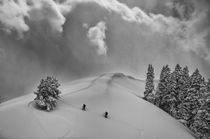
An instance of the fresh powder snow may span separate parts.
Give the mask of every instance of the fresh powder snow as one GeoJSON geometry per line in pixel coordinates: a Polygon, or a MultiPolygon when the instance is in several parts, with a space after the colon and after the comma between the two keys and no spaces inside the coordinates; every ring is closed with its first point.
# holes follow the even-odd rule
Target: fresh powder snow
{"type": "Polygon", "coordinates": [[[82,79],[65,84],[61,87],[62,95],[55,110],[48,112],[43,111],[36,108],[33,101],[35,97],[33,93],[0,104],[0,138],[3,139],[194,139],[193,134],[180,123],[172,117],[157,107],[141,98],[143,95],[145,82],[120,73],[116,74],[102,74],[101,76],[82,79]],[[84,103],[86,106],[86,111],[81,110],[84,103]],[[108,118],[104,118],[104,114],[107,110],[108,114],[108,118]]]}

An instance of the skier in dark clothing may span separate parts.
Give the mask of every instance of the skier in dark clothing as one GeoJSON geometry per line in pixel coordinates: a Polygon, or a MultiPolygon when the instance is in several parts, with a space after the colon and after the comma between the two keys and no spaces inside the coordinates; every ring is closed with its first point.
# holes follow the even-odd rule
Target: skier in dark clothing
{"type": "Polygon", "coordinates": [[[84,111],[86,111],[86,105],[84,103],[82,109],[84,111]]]}
{"type": "Polygon", "coordinates": [[[105,118],[108,118],[108,112],[105,112],[104,115],[105,118]]]}

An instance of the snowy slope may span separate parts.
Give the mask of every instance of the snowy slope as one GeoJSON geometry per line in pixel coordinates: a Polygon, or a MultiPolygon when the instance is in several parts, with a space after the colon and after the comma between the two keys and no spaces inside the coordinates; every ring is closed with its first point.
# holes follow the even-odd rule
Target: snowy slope
{"type": "Polygon", "coordinates": [[[103,74],[103,75],[93,78],[84,79],[72,82],[63,86],[61,90],[63,91],[62,99],[58,102],[58,106],[56,110],[52,112],[46,112],[38,110],[33,107],[33,98],[35,97],[33,94],[21,97],[1,104],[0,107],[0,138],[3,139],[194,139],[194,137],[178,122],[167,114],[151,104],[138,97],[142,95],[144,85],[143,81],[138,80],[119,74],[103,74]],[[102,114],[107,110],[109,113],[109,119],[104,118],[102,114]],[[81,108],[84,102],[87,106],[87,111],[82,111],[81,108]]]}

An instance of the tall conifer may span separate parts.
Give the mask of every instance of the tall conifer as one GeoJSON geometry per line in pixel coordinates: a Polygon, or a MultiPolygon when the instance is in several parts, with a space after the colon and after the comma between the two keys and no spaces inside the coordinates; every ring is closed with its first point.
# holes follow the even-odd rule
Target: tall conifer
{"type": "Polygon", "coordinates": [[[150,64],[148,67],[148,69],[145,88],[144,96],[145,100],[149,100],[147,101],[154,103],[154,93],[153,95],[154,87],[154,69],[152,65],[150,64]]]}

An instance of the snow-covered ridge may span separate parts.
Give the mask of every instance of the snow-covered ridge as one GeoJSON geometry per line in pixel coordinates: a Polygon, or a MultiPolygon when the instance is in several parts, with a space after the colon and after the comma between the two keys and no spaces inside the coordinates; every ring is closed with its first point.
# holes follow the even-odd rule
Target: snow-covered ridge
{"type": "Polygon", "coordinates": [[[95,77],[78,80],[67,84],[61,87],[62,93],[60,101],[59,99],[57,109],[51,112],[46,112],[36,109],[33,105],[33,94],[24,96],[1,104],[0,107],[0,138],[3,139],[195,139],[186,128],[166,113],[155,106],[147,102],[140,98],[143,94],[145,81],[133,78],[133,77],[117,73],[119,74],[105,74],[95,77]],[[102,116],[106,110],[109,114],[109,118],[107,119],[102,116]],[[87,107],[87,111],[82,111],[81,108],[84,103],[87,107]]]}

